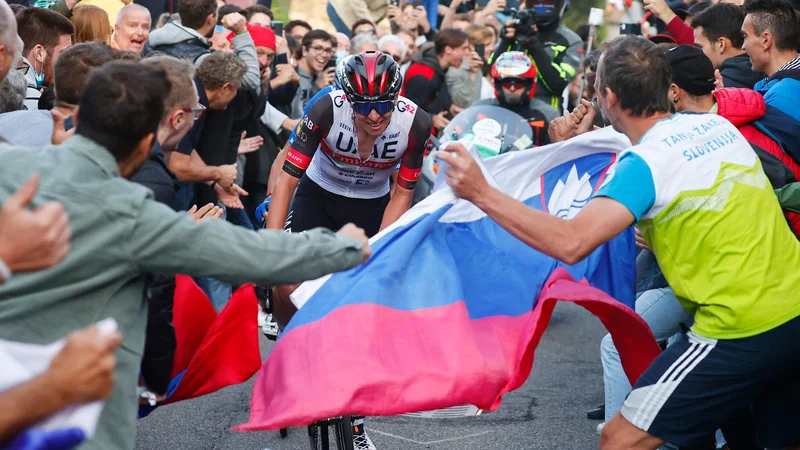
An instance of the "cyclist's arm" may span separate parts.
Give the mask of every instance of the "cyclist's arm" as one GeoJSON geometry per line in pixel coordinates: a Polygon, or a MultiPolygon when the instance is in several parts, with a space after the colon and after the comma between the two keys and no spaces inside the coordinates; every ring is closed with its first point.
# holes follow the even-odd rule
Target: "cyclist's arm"
{"type": "Polygon", "coordinates": [[[267,197],[271,196],[274,191],[277,181],[280,177],[283,170],[283,166],[285,162],[286,154],[291,147],[289,141],[287,141],[282,150],[278,154],[270,170],[269,178],[268,182],[267,197]]]}
{"type": "Polygon", "coordinates": [[[426,146],[430,133],[432,122],[428,114],[418,108],[409,133],[408,145],[403,157],[393,193],[384,213],[380,229],[382,230],[396,221],[410,208],[414,188],[420,175],[426,146]]]}
{"type": "Polygon", "coordinates": [[[332,125],[333,117],[333,101],[329,96],[320,98],[311,108],[300,122],[296,138],[286,153],[283,165],[283,172],[277,178],[272,196],[267,224],[267,228],[274,229],[282,229],[288,215],[291,196],[309,165],[320,143],[327,135],[332,125]]]}

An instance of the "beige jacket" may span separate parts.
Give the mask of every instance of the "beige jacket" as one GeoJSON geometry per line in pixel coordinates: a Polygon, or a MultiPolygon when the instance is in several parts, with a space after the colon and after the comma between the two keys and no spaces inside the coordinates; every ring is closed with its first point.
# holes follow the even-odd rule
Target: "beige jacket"
{"type": "Polygon", "coordinates": [[[329,2],[336,12],[347,26],[351,27],[358,19],[365,18],[369,19],[376,24],[383,19],[386,15],[388,7],[388,0],[329,0],[329,2]]]}

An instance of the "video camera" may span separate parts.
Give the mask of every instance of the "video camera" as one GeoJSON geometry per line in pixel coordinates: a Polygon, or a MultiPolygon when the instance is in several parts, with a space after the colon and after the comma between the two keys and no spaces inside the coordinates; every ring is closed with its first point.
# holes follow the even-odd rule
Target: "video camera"
{"type": "Polygon", "coordinates": [[[535,9],[521,9],[523,10],[516,11],[514,15],[516,33],[515,34],[515,38],[520,44],[524,44],[535,38],[537,33],[534,28],[537,16],[535,9]]]}
{"type": "Polygon", "coordinates": [[[512,10],[515,22],[516,36],[516,40],[522,44],[528,42],[535,37],[537,33],[534,29],[535,24],[539,29],[559,22],[570,3],[565,0],[525,0],[525,9],[518,10],[512,10]]]}

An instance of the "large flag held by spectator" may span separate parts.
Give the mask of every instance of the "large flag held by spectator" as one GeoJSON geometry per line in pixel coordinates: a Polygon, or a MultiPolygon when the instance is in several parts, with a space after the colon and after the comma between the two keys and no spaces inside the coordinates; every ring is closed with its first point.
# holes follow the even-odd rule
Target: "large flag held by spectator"
{"type": "MultiPolygon", "coordinates": [[[[630,380],[636,380],[660,350],[647,326],[634,311],[634,241],[632,229],[621,234],[579,263],[569,267],[529,247],[504,230],[471,203],[456,199],[446,185],[409,211],[398,222],[372,239],[373,256],[366,265],[303,284],[291,297],[299,309],[262,367],[253,390],[250,421],[235,429],[257,430],[306,425],[320,419],[346,414],[391,415],[465,405],[492,411],[500,406],[502,395],[523,385],[531,372],[534,351],[550,318],[556,300],[576,302],[598,316],[612,333],[630,380]]],[[[566,142],[483,160],[484,174],[503,191],[533,208],[563,217],[573,217],[612,174],[617,154],[630,144],[611,129],[589,133],[566,142]]]]}

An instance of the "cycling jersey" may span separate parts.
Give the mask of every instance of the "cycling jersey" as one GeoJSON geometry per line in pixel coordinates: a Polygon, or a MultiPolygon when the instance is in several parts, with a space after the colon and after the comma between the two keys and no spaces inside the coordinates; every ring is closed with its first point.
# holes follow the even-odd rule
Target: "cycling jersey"
{"type": "MultiPolygon", "coordinates": [[[[329,85],[320,91],[312,97],[307,104],[303,112],[303,116],[307,115],[312,106],[318,99],[323,97],[338,89],[335,85],[329,85]]],[[[293,129],[288,140],[290,146],[294,143],[299,127],[293,129]]]]}
{"type": "Polygon", "coordinates": [[[403,97],[399,97],[387,128],[375,141],[370,157],[362,161],[358,151],[358,140],[354,125],[354,114],[342,91],[334,91],[315,102],[296,128],[297,137],[287,153],[283,169],[289,175],[299,178],[305,174],[318,185],[329,192],[346,197],[363,199],[382,197],[390,192],[389,178],[392,172],[400,162],[398,186],[407,189],[413,189],[421,171],[424,152],[431,128],[431,119],[425,112],[418,109],[416,104],[403,97]]]}
{"type": "Polygon", "coordinates": [[[784,219],[780,205],[755,153],[740,132],[727,120],[719,116],[704,114],[679,114],[658,123],[645,134],[638,144],[622,155],[617,166],[597,195],[610,197],[625,205],[639,221],[639,228],[656,256],[666,278],[681,303],[696,319],[692,329],[699,336],[715,339],[739,339],[754,336],[774,329],[800,315],[800,303],[797,292],[800,285],[800,245],[784,219]]]}

